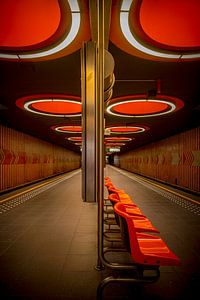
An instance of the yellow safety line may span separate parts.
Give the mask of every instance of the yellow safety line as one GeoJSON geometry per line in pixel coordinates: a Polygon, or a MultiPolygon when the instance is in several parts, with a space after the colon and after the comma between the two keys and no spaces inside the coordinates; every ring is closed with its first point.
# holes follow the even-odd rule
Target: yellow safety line
{"type": "MultiPolygon", "coordinates": [[[[14,195],[2,200],[0,200],[0,203],[2,203],[17,197],[21,195],[25,194],[31,191],[39,188],[45,185],[46,185],[51,182],[58,180],[58,177],[57,179],[53,179],[46,182],[38,185],[29,189],[14,195]]],[[[62,175],[63,178],[65,175],[62,175]]]]}
{"type": "MultiPolygon", "coordinates": [[[[158,184],[153,183],[149,180],[141,178],[138,179],[142,181],[146,181],[146,182],[162,189],[167,191],[180,197],[195,203],[199,205],[200,205],[200,202],[199,202],[188,197],[183,195],[171,190],[164,187],[158,184]]],[[[122,173],[126,176],[131,178],[131,177],[127,175],[124,173],[122,173]]],[[[137,178],[137,175],[136,176],[137,178]]]]}
{"type": "Polygon", "coordinates": [[[200,202],[199,202],[188,197],[174,191],[166,188],[158,184],[153,183],[149,180],[144,179],[140,179],[147,182],[155,186],[167,191],[176,195],[182,198],[186,199],[199,205],[200,205],[200,202]]]}

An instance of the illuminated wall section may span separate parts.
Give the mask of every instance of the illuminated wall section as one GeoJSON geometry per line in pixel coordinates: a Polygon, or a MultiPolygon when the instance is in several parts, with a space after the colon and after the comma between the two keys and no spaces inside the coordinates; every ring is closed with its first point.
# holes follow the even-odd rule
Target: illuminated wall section
{"type": "Polygon", "coordinates": [[[0,137],[1,135],[0,144],[0,191],[5,190],[51,176],[76,169],[80,167],[80,156],[79,154],[66,149],[41,140],[4,126],[0,125],[0,137]]]}
{"type": "Polygon", "coordinates": [[[115,165],[132,172],[147,176],[156,179],[191,190],[191,191],[200,192],[200,128],[196,128],[154,143],[148,145],[121,155],[115,158],[115,165]]]}

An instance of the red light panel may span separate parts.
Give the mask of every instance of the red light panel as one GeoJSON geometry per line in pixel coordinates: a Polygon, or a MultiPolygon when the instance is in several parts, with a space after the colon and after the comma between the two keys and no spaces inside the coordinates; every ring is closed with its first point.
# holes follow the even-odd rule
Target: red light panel
{"type": "Polygon", "coordinates": [[[169,0],[129,0],[131,1],[122,0],[120,1],[114,1],[115,3],[112,7],[112,15],[110,27],[110,40],[118,47],[129,54],[146,59],[162,61],[176,61],[199,60],[200,54],[199,50],[200,46],[200,35],[199,31],[200,25],[200,0],[169,0]]]}
{"type": "Polygon", "coordinates": [[[170,46],[177,47],[200,47],[200,1],[198,0],[178,0],[174,1],[152,0],[143,0],[141,4],[140,11],[140,22],[143,30],[149,37],[157,42],[170,46]]]}
{"type": "Polygon", "coordinates": [[[20,98],[16,100],[16,104],[19,108],[27,110],[33,113],[37,113],[43,115],[50,116],[54,116],[61,117],[67,115],[76,117],[81,115],[81,106],[80,97],[72,96],[73,95],[57,94],[37,94],[35,95],[30,95],[20,98]]]}
{"type": "Polygon", "coordinates": [[[60,132],[69,133],[81,133],[82,131],[82,127],[80,126],[69,126],[65,125],[67,126],[53,126],[52,129],[60,132]]]}
{"type": "Polygon", "coordinates": [[[46,40],[52,36],[56,31],[58,27],[60,22],[61,16],[59,1],[55,0],[42,1],[40,0],[0,0],[0,9],[1,13],[0,24],[1,31],[0,32],[0,47],[21,47],[34,45],[42,42],[46,40]]]}
{"type": "Polygon", "coordinates": [[[80,142],[81,141],[82,143],[82,137],[69,137],[68,140],[75,142],[80,142]]]}
{"type": "Polygon", "coordinates": [[[109,127],[110,132],[113,133],[120,133],[118,134],[123,133],[121,134],[126,133],[128,134],[129,132],[130,134],[133,133],[138,133],[146,130],[147,129],[143,127],[133,126],[127,127],[123,126],[119,126],[117,127],[109,127]]]}
{"type": "Polygon", "coordinates": [[[126,103],[122,103],[115,105],[112,111],[118,113],[130,115],[142,115],[158,113],[162,112],[170,108],[169,107],[167,104],[163,103],[154,103],[146,101],[144,102],[136,102],[126,103]]]}
{"type": "Polygon", "coordinates": [[[123,96],[118,98],[114,98],[108,101],[106,109],[108,113],[122,117],[153,117],[162,115],[174,112],[178,110],[184,106],[183,100],[177,98],[166,95],[157,94],[152,98],[150,98],[146,95],[139,94],[135,95],[123,96]]]}
{"type": "Polygon", "coordinates": [[[76,103],[68,102],[65,100],[65,102],[61,101],[54,101],[50,100],[47,102],[36,102],[32,104],[31,103],[31,108],[34,110],[41,112],[55,114],[63,114],[61,115],[70,114],[80,114],[81,112],[81,105],[80,103],[76,103]]]}

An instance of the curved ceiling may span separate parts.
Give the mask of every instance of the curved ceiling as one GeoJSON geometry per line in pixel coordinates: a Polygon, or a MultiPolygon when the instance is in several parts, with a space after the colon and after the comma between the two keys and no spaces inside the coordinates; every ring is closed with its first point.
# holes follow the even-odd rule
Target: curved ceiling
{"type": "Polygon", "coordinates": [[[6,49],[16,49],[20,50],[20,48],[31,47],[31,48],[38,44],[43,42],[50,38],[57,30],[59,26],[61,19],[61,10],[58,1],[54,0],[50,0],[48,6],[47,6],[45,1],[31,0],[28,1],[24,0],[16,1],[10,0],[5,1],[1,1],[0,7],[2,12],[0,22],[0,27],[2,28],[0,38],[0,46],[6,49]]]}
{"type": "MultiPolygon", "coordinates": [[[[200,12],[198,0],[187,1],[183,0],[172,1],[158,0],[116,0],[112,2],[108,49],[114,58],[115,64],[114,72],[115,78],[112,98],[105,103],[105,137],[109,148],[126,151],[189,129],[199,125],[199,70],[200,36],[199,32],[200,12]],[[136,41],[135,45],[131,43],[134,37],[136,41]],[[139,43],[141,48],[137,47],[139,43]]],[[[81,74],[80,49],[84,41],[91,40],[91,20],[95,17],[89,15],[90,9],[89,0],[33,0],[7,0],[0,2],[0,10],[4,12],[3,16],[0,21],[1,30],[0,41],[0,68],[3,75],[0,84],[0,119],[3,124],[37,137],[79,152],[81,139],[81,74]]]]}
{"type": "Polygon", "coordinates": [[[78,50],[81,46],[83,41],[89,40],[90,36],[89,21],[87,10],[87,6],[84,1],[72,0],[48,0],[50,1],[32,0],[27,1],[25,0],[9,0],[0,2],[0,9],[2,16],[0,23],[1,28],[0,43],[0,59],[15,60],[40,60],[53,59],[67,55],[78,50]],[[87,13],[81,13],[81,11],[85,11],[87,13]]]}
{"type": "Polygon", "coordinates": [[[200,2],[196,0],[194,1],[190,1],[178,0],[174,1],[148,0],[143,0],[140,7],[139,14],[139,20],[141,27],[143,31],[152,41],[152,43],[159,43],[161,47],[171,47],[171,49],[194,49],[200,47],[200,35],[199,31],[200,25],[199,13],[200,9],[200,2]]]}
{"type": "Polygon", "coordinates": [[[116,1],[113,6],[111,26],[110,37],[112,42],[118,47],[132,55],[152,60],[169,61],[177,61],[200,60],[200,35],[199,31],[200,23],[200,2],[197,0],[186,1],[188,0],[167,1],[159,0],[124,0],[120,1],[116,1]]]}

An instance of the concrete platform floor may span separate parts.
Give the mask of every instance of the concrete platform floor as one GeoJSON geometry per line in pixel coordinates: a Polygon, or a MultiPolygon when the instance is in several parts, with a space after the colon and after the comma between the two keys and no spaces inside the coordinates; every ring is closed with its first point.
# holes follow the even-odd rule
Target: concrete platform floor
{"type": "MultiPolygon", "coordinates": [[[[27,300],[61,300],[65,299],[72,300],[95,300],[97,287],[100,281],[113,272],[106,270],[99,272],[94,269],[97,261],[97,204],[87,203],[81,201],[81,176],[79,172],[36,196],[0,215],[0,294],[2,300],[12,299],[27,300]]],[[[180,267],[162,267],[159,282],[151,285],[139,287],[128,284],[111,284],[104,290],[104,300],[118,299],[163,300],[173,300],[194,299],[194,294],[199,294],[200,271],[200,216],[171,201],[162,195],[112,168],[107,166],[106,175],[111,177],[115,185],[126,190],[155,226],[160,229],[161,235],[168,245],[180,258],[182,262],[180,267]]]]}

